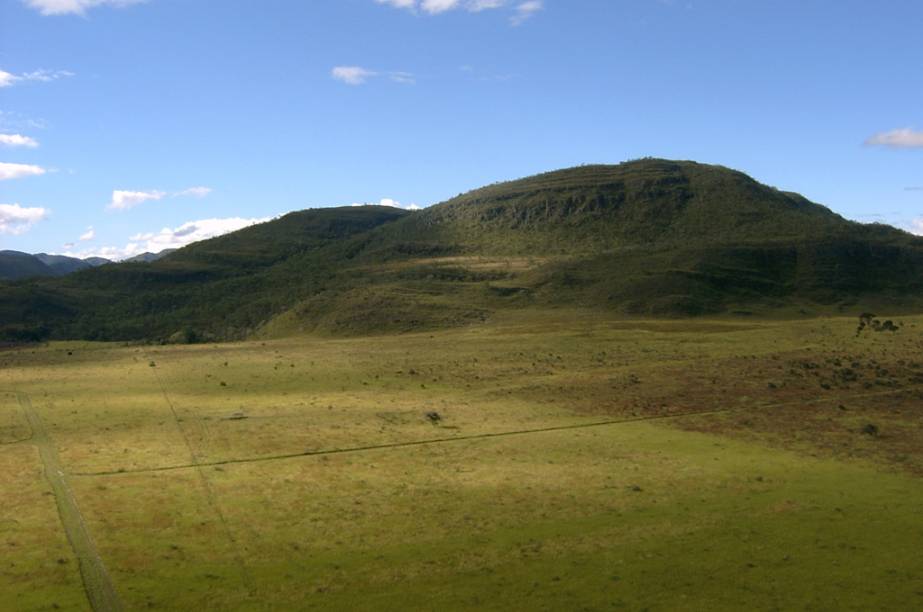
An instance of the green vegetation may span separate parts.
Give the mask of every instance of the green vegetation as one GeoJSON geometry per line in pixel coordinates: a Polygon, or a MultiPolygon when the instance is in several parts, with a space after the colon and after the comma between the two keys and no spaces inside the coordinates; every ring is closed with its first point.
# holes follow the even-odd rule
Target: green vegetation
{"type": "Polygon", "coordinates": [[[23,393],[42,422],[101,561],[126,609],[340,610],[679,609],[918,609],[923,602],[919,509],[923,501],[923,430],[918,426],[923,398],[923,317],[889,316],[898,330],[856,334],[857,317],[789,321],[746,318],[681,320],[618,318],[593,309],[501,311],[485,324],[411,334],[332,339],[316,335],[216,345],[148,346],[67,342],[0,352],[3,391],[0,395],[0,592],[11,609],[88,610],[76,558],[65,537],[52,489],[43,478],[39,444],[15,395],[23,393]]]}
{"type": "Polygon", "coordinates": [[[586,166],[489,186],[416,213],[378,207],[309,210],[185,248],[154,262],[110,265],[60,278],[0,284],[0,332],[8,339],[50,336],[57,339],[122,340],[193,342],[277,335],[299,330],[340,335],[417,331],[471,324],[516,311],[554,307],[578,307],[631,316],[696,316],[713,314],[796,316],[880,310],[915,312],[923,305],[923,240],[891,227],[852,223],[798,195],[774,190],[730,169],[694,163],[647,159],[614,166],[586,166]]]}

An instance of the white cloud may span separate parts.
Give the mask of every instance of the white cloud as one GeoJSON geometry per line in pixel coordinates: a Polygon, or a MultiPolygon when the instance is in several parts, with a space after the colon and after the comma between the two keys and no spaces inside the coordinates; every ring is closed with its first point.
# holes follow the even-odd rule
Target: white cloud
{"type": "Polygon", "coordinates": [[[331,76],[335,79],[350,85],[359,85],[364,84],[371,77],[377,76],[376,72],[357,66],[337,66],[332,69],[331,76]]]}
{"type": "Polygon", "coordinates": [[[543,9],[544,5],[542,0],[530,0],[515,2],[511,0],[375,0],[378,4],[382,4],[416,13],[421,12],[431,15],[436,15],[456,10],[462,10],[472,13],[477,13],[488,10],[507,8],[514,12],[510,19],[513,25],[519,25],[543,9]]]}
{"type": "Polygon", "coordinates": [[[499,8],[506,4],[506,0],[473,0],[469,3],[468,10],[472,12],[479,12],[483,10],[494,9],[499,8]]]}
{"type": "Polygon", "coordinates": [[[414,203],[405,205],[391,198],[383,198],[378,202],[354,203],[350,205],[354,207],[365,206],[384,206],[404,209],[412,211],[421,210],[421,207],[414,203]]]}
{"type": "Polygon", "coordinates": [[[18,204],[0,204],[0,234],[11,234],[16,235],[21,234],[27,231],[35,224],[44,219],[49,215],[49,211],[45,208],[35,207],[29,208],[23,207],[18,204]]]}
{"type": "Polygon", "coordinates": [[[411,73],[398,71],[389,73],[389,78],[394,82],[402,84],[412,85],[416,83],[416,77],[411,73]]]}
{"type": "Polygon", "coordinates": [[[411,85],[416,83],[416,78],[414,74],[402,71],[379,72],[357,66],[336,66],[331,71],[331,77],[352,86],[363,85],[371,79],[378,77],[386,77],[392,81],[398,83],[411,85]]]}
{"type": "Polygon", "coordinates": [[[76,76],[72,72],[60,70],[56,71],[44,70],[45,69],[16,75],[0,69],[0,88],[10,87],[19,83],[26,82],[48,82],[67,77],[76,76]]]}
{"type": "Polygon", "coordinates": [[[8,180],[31,176],[37,176],[45,174],[46,170],[41,167],[33,165],[13,163],[8,163],[0,162],[0,180],[8,180]]]}
{"type": "Polygon", "coordinates": [[[131,242],[137,243],[137,248],[141,248],[145,251],[156,252],[170,248],[179,248],[186,245],[232,232],[255,224],[269,221],[272,217],[262,218],[235,218],[214,218],[188,222],[175,228],[165,228],[155,233],[138,234],[130,238],[131,242]]]}
{"type": "Polygon", "coordinates": [[[866,140],[865,144],[872,146],[884,146],[892,148],[923,148],[923,131],[919,131],[908,128],[904,128],[875,134],[866,140]]]}
{"type": "Polygon", "coordinates": [[[0,145],[11,147],[19,147],[34,148],[38,147],[38,142],[33,138],[19,134],[0,134],[0,145]]]}
{"type": "Polygon", "coordinates": [[[49,125],[45,120],[39,119],[33,119],[15,112],[0,110],[0,130],[4,131],[46,129],[49,125]]]}
{"type": "Polygon", "coordinates": [[[499,8],[507,4],[507,0],[374,0],[378,3],[414,12],[421,11],[433,15],[457,9],[462,9],[472,12],[478,12],[489,9],[499,8]]]}
{"type": "Polygon", "coordinates": [[[91,226],[89,226],[86,232],[79,236],[79,241],[84,242],[93,240],[95,237],[95,229],[91,226]]]}
{"type": "Polygon", "coordinates": [[[137,191],[115,190],[112,194],[112,199],[108,207],[111,210],[127,210],[148,201],[155,201],[163,199],[167,194],[161,191],[137,191]]]}
{"type": "Polygon", "coordinates": [[[186,189],[176,193],[174,197],[182,197],[187,196],[191,197],[202,198],[206,197],[214,191],[210,187],[198,186],[186,189]]]}
{"type": "Polygon", "coordinates": [[[521,25],[524,22],[542,10],[544,7],[542,0],[528,0],[518,4],[515,9],[515,13],[511,18],[511,23],[515,26],[521,25]]]}
{"type": "Polygon", "coordinates": [[[908,229],[912,233],[923,237],[923,217],[919,217],[910,221],[908,229]]]}
{"type": "Polygon", "coordinates": [[[192,243],[226,234],[256,224],[270,221],[273,217],[259,218],[216,218],[191,221],[174,228],[164,228],[157,232],[141,233],[131,236],[124,247],[107,246],[76,252],[70,251],[63,253],[69,256],[82,258],[93,257],[102,257],[112,260],[121,260],[147,252],[158,253],[166,249],[180,248],[192,243]]]}
{"type": "Polygon", "coordinates": [[[128,210],[149,201],[158,201],[168,197],[189,197],[202,198],[206,197],[214,191],[210,187],[198,186],[171,193],[159,190],[145,191],[137,191],[117,190],[113,191],[111,201],[107,208],[110,210],[128,210]]]}
{"type": "Polygon", "coordinates": [[[432,14],[436,14],[451,10],[458,8],[461,3],[460,0],[421,0],[420,7],[426,12],[432,14]]]}
{"type": "Polygon", "coordinates": [[[36,10],[45,15],[57,15],[72,14],[83,15],[88,9],[101,6],[122,7],[146,1],[144,0],[23,0],[27,6],[36,10]]]}

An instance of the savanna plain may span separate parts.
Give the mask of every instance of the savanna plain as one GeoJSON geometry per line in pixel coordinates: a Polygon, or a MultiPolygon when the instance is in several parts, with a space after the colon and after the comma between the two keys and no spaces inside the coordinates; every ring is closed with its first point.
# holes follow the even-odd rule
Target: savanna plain
{"type": "Polygon", "coordinates": [[[923,608],[923,316],[893,316],[894,329],[857,331],[858,315],[801,319],[735,317],[651,320],[563,308],[500,314],[483,323],[449,330],[352,338],[305,335],[222,344],[174,345],[59,342],[0,351],[0,608],[13,610],[86,609],[240,610],[613,610],[910,610],[923,608]]]}

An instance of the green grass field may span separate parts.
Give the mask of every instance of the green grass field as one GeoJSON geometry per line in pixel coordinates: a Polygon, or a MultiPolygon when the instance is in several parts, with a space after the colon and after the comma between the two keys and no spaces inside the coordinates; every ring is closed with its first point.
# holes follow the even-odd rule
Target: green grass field
{"type": "Polygon", "coordinates": [[[857,332],[855,318],[796,320],[619,320],[575,309],[498,315],[487,323],[447,331],[347,339],[312,336],[221,345],[162,346],[62,343],[0,352],[0,608],[14,610],[86,610],[106,586],[83,587],[81,567],[103,568],[123,609],[200,610],[741,610],[919,610],[923,603],[923,317],[897,317],[899,332],[857,332]],[[52,450],[61,466],[57,489],[46,471],[52,450]],[[90,537],[85,546],[68,540],[77,521],[90,537]],[[72,492],[76,518],[61,497],[61,487],[72,492]],[[77,559],[86,546],[99,556],[77,559]]]}

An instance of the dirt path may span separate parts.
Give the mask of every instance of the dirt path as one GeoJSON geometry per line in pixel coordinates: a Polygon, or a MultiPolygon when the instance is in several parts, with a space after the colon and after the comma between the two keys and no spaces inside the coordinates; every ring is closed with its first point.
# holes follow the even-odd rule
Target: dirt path
{"type": "Polygon", "coordinates": [[[61,463],[55,446],[49,435],[41,418],[35,411],[27,394],[17,393],[18,402],[24,413],[33,432],[32,442],[38,449],[43,463],[45,476],[52,489],[67,538],[79,562],[79,567],[86,594],[92,609],[97,612],[120,611],[124,609],[102,560],[99,555],[81,514],[61,463]]]}
{"type": "MultiPolygon", "coordinates": [[[[34,431],[30,426],[28,435],[15,439],[4,441],[0,441],[0,446],[10,446],[24,443],[33,439],[34,435],[34,431]]],[[[20,411],[24,419],[26,419],[26,424],[29,425],[29,423],[22,408],[22,402],[18,401],[20,411]]],[[[10,392],[3,392],[4,394],[12,396],[17,396],[17,401],[19,399],[18,394],[10,392]]]]}

